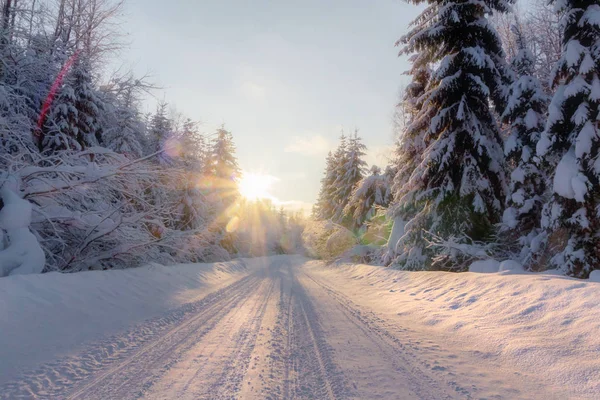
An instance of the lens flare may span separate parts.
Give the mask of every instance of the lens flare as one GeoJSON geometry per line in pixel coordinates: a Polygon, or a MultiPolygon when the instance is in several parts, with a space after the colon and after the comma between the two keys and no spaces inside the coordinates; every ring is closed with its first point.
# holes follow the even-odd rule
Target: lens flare
{"type": "Polygon", "coordinates": [[[226,231],[230,233],[236,232],[237,231],[239,227],[240,221],[239,217],[235,216],[229,220],[229,221],[226,226],[226,231]]]}

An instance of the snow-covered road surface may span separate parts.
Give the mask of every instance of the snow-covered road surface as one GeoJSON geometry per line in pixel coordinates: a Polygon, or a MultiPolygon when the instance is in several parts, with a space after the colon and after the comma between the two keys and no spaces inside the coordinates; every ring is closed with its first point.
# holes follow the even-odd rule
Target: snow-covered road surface
{"type": "Polygon", "coordinates": [[[349,290],[369,290],[368,283],[339,290],[329,275],[322,273],[323,264],[296,257],[273,257],[234,282],[201,298],[138,325],[132,330],[94,343],[79,353],[51,363],[0,387],[0,398],[131,399],[439,399],[470,398],[476,399],[564,398],[565,394],[549,386],[536,370],[530,376],[485,354],[461,349],[435,333],[412,328],[402,316],[392,315],[371,305],[358,304],[349,290]]]}

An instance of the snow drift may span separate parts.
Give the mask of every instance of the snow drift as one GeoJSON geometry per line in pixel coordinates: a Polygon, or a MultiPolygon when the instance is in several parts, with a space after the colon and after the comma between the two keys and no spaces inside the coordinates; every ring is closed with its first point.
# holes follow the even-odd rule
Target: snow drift
{"type": "Polygon", "coordinates": [[[516,265],[494,266],[506,271],[498,273],[407,272],[365,265],[340,264],[327,267],[315,262],[310,269],[329,282],[335,282],[336,289],[352,298],[356,303],[369,307],[381,314],[398,316],[406,325],[419,331],[425,339],[431,334],[445,339],[449,347],[459,348],[485,358],[495,358],[524,372],[540,374],[555,387],[567,390],[571,398],[597,398],[600,391],[600,335],[600,283],[574,279],[549,273],[543,274],[526,273],[516,265]]]}
{"type": "Polygon", "coordinates": [[[8,182],[4,182],[5,184],[0,190],[0,198],[3,202],[3,206],[0,210],[0,276],[41,273],[45,266],[45,255],[37,239],[31,231],[29,227],[31,223],[32,213],[32,207],[31,203],[20,198],[12,189],[8,187],[8,182]],[[3,242],[2,231],[6,232],[5,244],[3,242]]]}

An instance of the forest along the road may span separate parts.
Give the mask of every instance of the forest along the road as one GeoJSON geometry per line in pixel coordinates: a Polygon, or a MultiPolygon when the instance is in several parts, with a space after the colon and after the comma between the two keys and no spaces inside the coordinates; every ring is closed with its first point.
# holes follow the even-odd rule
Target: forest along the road
{"type": "Polygon", "coordinates": [[[514,372],[509,367],[485,363],[458,349],[446,349],[443,338],[424,336],[390,317],[354,303],[350,294],[337,291],[334,282],[328,281],[319,273],[321,264],[294,257],[278,257],[234,283],[156,321],[150,321],[121,341],[100,343],[93,353],[111,353],[97,366],[85,361],[91,354],[83,354],[62,365],[58,362],[41,373],[47,377],[62,375],[58,378],[29,377],[29,385],[8,386],[0,396],[17,397],[35,393],[42,398],[95,399],[357,399],[552,398],[543,385],[514,372]],[[71,374],[85,377],[74,381],[66,371],[75,371],[79,364],[92,371],[87,374],[71,374]]]}

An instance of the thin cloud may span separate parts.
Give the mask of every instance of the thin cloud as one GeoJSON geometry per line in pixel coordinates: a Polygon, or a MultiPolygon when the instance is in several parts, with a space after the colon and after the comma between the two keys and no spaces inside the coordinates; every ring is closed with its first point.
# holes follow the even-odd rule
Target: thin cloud
{"type": "Polygon", "coordinates": [[[266,94],[266,88],[261,85],[251,81],[243,83],[241,87],[242,93],[247,97],[254,100],[260,100],[265,98],[266,94]]]}
{"type": "Polygon", "coordinates": [[[314,136],[306,138],[297,136],[293,137],[291,143],[285,147],[284,151],[290,153],[296,153],[305,155],[309,156],[313,156],[322,155],[328,152],[332,147],[328,140],[322,136],[318,135],[314,135],[314,136]]]}

